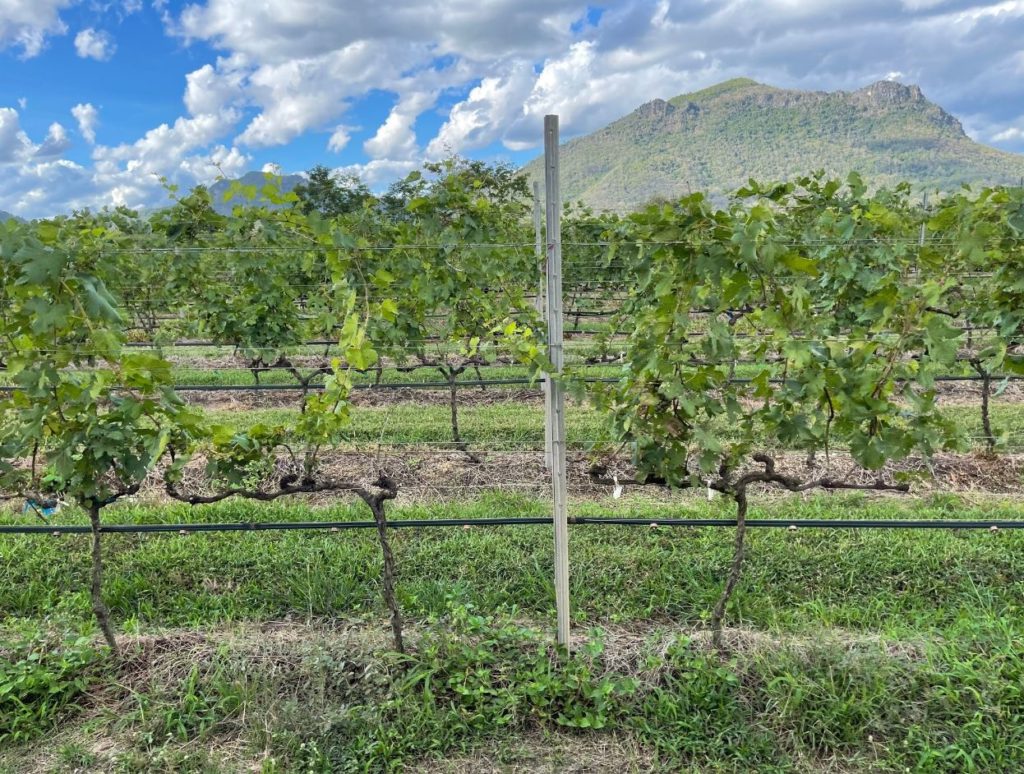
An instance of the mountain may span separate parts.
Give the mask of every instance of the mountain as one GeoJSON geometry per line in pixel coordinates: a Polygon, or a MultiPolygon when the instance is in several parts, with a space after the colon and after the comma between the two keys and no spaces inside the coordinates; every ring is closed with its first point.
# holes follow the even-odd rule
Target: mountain
{"type": "MultiPolygon", "coordinates": [[[[923,95],[918,86],[883,80],[853,92],[808,92],[776,88],[747,79],[737,79],[668,100],[655,99],[602,129],[563,144],[560,156],[561,193],[565,200],[582,200],[597,209],[630,210],[657,196],[676,197],[698,189],[718,195],[738,188],[751,177],[761,180],[786,180],[821,168],[836,176],[857,169],[870,185],[879,186],[906,180],[932,190],[957,188],[961,183],[1016,184],[1024,177],[1024,156],[977,144],[965,134],[959,121],[923,95]]],[[[525,169],[531,178],[543,180],[543,157],[531,161],[525,169]]]]}
{"type": "MultiPolygon", "coordinates": [[[[209,186],[209,188],[213,201],[214,210],[225,215],[231,214],[233,207],[241,203],[245,203],[245,199],[237,197],[228,202],[224,202],[224,197],[235,180],[221,180],[209,186]]],[[[260,204],[266,204],[266,199],[259,193],[268,182],[263,172],[253,171],[247,173],[237,180],[243,185],[256,187],[257,196],[253,203],[260,204]]],[[[281,177],[279,188],[283,194],[291,191],[299,184],[305,182],[305,177],[297,174],[288,174],[281,177]]],[[[274,209],[276,205],[268,205],[269,209],[274,209]]]]}
{"type": "Polygon", "coordinates": [[[5,211],[0,210],[0,223],[4,222],[8,220],[12,220],[21,221],[22,219],[12,214],[5,211]]]}

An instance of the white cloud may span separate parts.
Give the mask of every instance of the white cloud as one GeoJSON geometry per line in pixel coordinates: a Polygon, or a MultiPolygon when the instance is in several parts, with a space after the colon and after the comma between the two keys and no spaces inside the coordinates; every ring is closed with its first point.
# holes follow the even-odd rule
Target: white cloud
{"type": "Polygon", "coordinates": [[[704,66],[702,58],[694,52],[681,56],[676,69],[664,63],[633,59],[632,51],[615,49],[603,51],[595,41],[582,41],[571,46],[563,56],[548,60],[536,77],[516,119],[504,127],[503,137],[505,145],[513,150],[524,150],[541,144],[543,115],[559,114],[562,136],[570,136],[595,129],[612,121],[654,97],[668,98],[686,90],[692,77],[684,67],[699,68],[704,66]]]}
{"type": "Polygon", "coordinates": [[[376,49],[390,41],[410,45],[429,45],[437,55],[452,53],[474,59],[493,59],[497,52],[541,55],[569,42],[573,25],[588,8],[584,0],[391,0],[369,3],[297,0],[287,3],[253,3],[248,0],[211,0],[186,6],[175,30],[185,37],[210,41],[224,49],[247,54],[263,64],[282,63],[302,58],[316,58],[360,42],[373,42],[376,49]]]}
{"type": "Polygon", "coordinates": [[[51,158],[61,156],[65,151],[71,147],[71,142],[66,130],[60,123],[54,122],[49,126],[47,135],[42,144],[35,149],[34,156],[38,158],[51,158]]]}
{"type": "Polygon", "coordinates": [[[83,137],[90,145],[95,144],[96,139],[95,130],[98,123],[98,110],[90,103],[80,103],[71,108],[71,113],[77,122],[80,133],[83,137]]]}
{"type": "Polygon", "coordinates": [[[24,110],[27,108],[28,100],[24,97],[20,97],[17,101],[20,110],[24,110]]]}
{"type": "Polygon", "coordinates": [[[149,131],[135,143],[112,147],[100,146],[95,149],[93,156],[99,169],[105,172],[112,172],[118,169],[138,175],[143,174],[157,175],[165,173],[193,150],[207,146],[229,131],[237,124],[239,117],[237,112],[230,110],[219,113],[205,114],[189,118],[180,117],[171,125],[163,124],[149,131]]]}
{"type": "MultiPolygon", "coordinates": [[[[71,145],[66,129],[58,122],[52,123],[41,143],[34,144],[20,125],[20,116],[14,108],[0,108],[0,165],[30,164],[39,159],[51,159],[61,156],[71,145]]],[[[11,177],[11,169],[5,169],[5,183],[11,177]]]]}
{"type": "Polygon", "coordinates": [[[308,130],[323,127],[344,112],[347,100],[360,95],[372,88],[393,88],[401,79],[402,72],[415,64],[424,53],[404,47],[378,47],[366,42],[358,42],[320,56],[299,58],[278,64],[257,65],[248,77],[246,92],[249,100],[262,108],[238,138],[238,142],[255,147],[264,147],[286,143],[308,130]]]}
{"type": "MultiPolygon", "coordinates": [[[[312,0],[255,4],[241,0],[211,0],[187,6],[169,28],[187,39],[203,39],[248,62],[250,68],[244,86],[247,102],[261,109],[237,139],[238,143],[259,148],[286,143],[310,129],[321,131],[337,122],[350,106],[350,101],[374,89],[398,93],[400,103],[415,93],[437,93],[440,89],[460,86],[480,76],[478,64],[512,55],[541,56],[557,51],[571,39],[573,27],[587,10],[585,0],[383,0],[379,3],[337,3],[312,0]],[[437,67],[438,57],[451,57],[445,66],[437,67]]],[[[410,128],[416,117],[403,105],[380,130],[379,137],[369,140],[368,152],[380,158],[391,150],[410,153],[410,128]]],[[[328,148],[337,151],[350,132],[333,135],[328,148]]]]}
{"type": "Polygon", "coordinates": [[[199,154],[185,157],[178,166],[178,172],[184,174],[185,178],[195,182],[205,181],[221,176],[229,179],[238,177],[244,173],[252,158],[235,147],[229,148],[223,145],[218,145],[209,154],[199,154]]]}
{"type": "Polygon", "coordinates": [[[350,127],[343,125],[338,125],[334,130],[328,142],[328,149],[333,152],[337,153],[344,149],[351,140],[350,127]]]}
{"type": "Polygon", "coordinates": [[[419,151],[414,130],[414,122],[421,113],[433,105],[436,98],[434,94],[413,92],[402,97],[391,110],[385,121],[378,129],[374,136],[365,142],[363,146],[365,152],[374,160],[387,159],[412,159],[419,151]]]}
{"type": "Polygon", "coordinates": [[[515,62],[503,75],[484,77],[479,85],[472,89],[466,99],[453,107],[447,120],[427,148],[427,154],[434,158],[485,146],[497,140],[511,122],[523,114],[523,104],[530,94],[535,78],[532,66],[525,62],[515,62]]]}
{"type": "Polygon", "coordinates": [[[1010,127],[994,135],[991,139],[995,142],[1008,142],[1024,140],[1024,129],[1014,127],[1010,127]]]}
{"type": "Polygon", "coordinates": [[[75,48],[78,56],[82,58],[90,58],[100,61],[107,61],[114,55],[116,48],[113,38],[108,32],[91,28],[87,28],[80,31],[74,39],[75,48]]]}
{"type": "Polygon", "coordinates": [[[215,113],[222,109],[243,102],[243,85],[246,77],[244,57],[218,58],[216,66],[208,64],[186,75],[186,86],[184,101],[190,114],[195,115],[206,113],[215,113]]]}
{"type": "MultiPolygon", "coordinates": [[[[241,114],[232,109],[179,118],[170,124],[163,124],[147,132],[135,142],[112,146],[96,146],[93,151],[93,165],[88,168],[64,159],[53,160],[71,145],[67,130],[59,123],[52,124],[42,142],[35,145],[20,127],[18,112],[11,107],[0,110],[0,167],[4,167],[5,185],[0,197],[0,208],[25,216],[42,216],[77,208],[122,205],[137,208],[159,204],[163,198],[161,176],[186,187],[209,181],[222,174],[228,177],[240,176],[249,166],[253,159],[241,149],[216,141],[236,128],[241,114]]],[[[94,142],[98,111],[89,103],[82,103],[71,108],[80,132],[90,143],[94,142]]]]}
{"type": "Polygon", "coordinates": [[[220,113],[178,118],[173,124],[164,124],[147,132],[138,141],[114,146],[98,146],[93,150],[92,195],[86,201],[91,207],[112,203],[137,208],[158,203],[161,199],[161,176],[186,187],[208,181],[222,174],[235,177],[245,171],[252,159],[239,149],[221,144],[211,147],[216,140],[232,130],[240,118],[236,112],[228,110],[220,113]]]}
{"type": "Polygon", "coordinates": [[[94,204],[95,193],[91,174],[84,167],[65,159],[29,164],[19,169],[18,174],[5,182],[10,196],[3,204],[3,208],[21,216],[32,217],[79,209],[94,204]]]}
{"type": "Polygon", "coordinates": [[[0,164],[17,162],[30,157],[34,149],[32,143],[20,126],[19,114],[14,108],[0,108],[0,164]]]}
{"type": "Polygon", "coordinates": [[[420,166],[419,160],[411,159],[375,159],[366,163],[349,165],[337,168],[333,171],[342,175],[356,175],[372,189],[378,189],[398,178],[402,177],[420,166]]]}
{"type": "Polygon", "coordinates": [[[67,29],[58,12],[72,4],[73,0],[1,0],[0,5],[0,50],[10,46],[20,46],[23,58],[30,58],[39,54],[45,45],[48,36],[65,34],[67,29]]]}

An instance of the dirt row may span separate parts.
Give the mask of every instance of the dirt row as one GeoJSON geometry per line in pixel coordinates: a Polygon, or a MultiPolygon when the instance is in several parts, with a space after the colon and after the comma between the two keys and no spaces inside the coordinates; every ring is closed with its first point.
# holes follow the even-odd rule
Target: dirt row
{"type": "MultiPolygon", "coordinates": [[[[503,452],[477,453],[479,463],[461,451],[411,448],[397,454],[393,449],[325,452],[317,480],[347,481],[371,488],[382,471],[398,485],[397,504],[463,502],[491,492],[517,493],[530,498],[545,499],[551,496],[551,480],[541,452],[503,452]]],[[[846,454],[832,454],[828,460],[789,453],[773,454],[778,471],[802,480],[828,478],[866,485],[879,479],[889,484],[908,482],[911,497],[942,493],[1014,496],[1024,494],[1024,454],[995,456],[942,454],[927,462],[917,457],[890,464],[880,471],[864,471],[846,454]]],[[[722,497],[702,486],[683,490],[629,483],[635,479],[635,470],[626,458],[602,461],[607,467],[600,477],[593,475],[594,460],[587,453],[577,452],[568,456],[568,488],[571,499],[589,502],[612,502],[683,503],[694,498],[722,497]],[[618,490],[612,480],[618,479],[622,487],[618,490]]],[[[205,461],[194,459],[180,488],[194,494],[205,494],[200,473],[205,461]]],[[[348,496],[343,493],[328,491],[297,496],[310,505],[328,506],[348,496]]],[[[145,501],[167,501],[158,473],[138,496],[145,501]]],[[[263,486],[264,491],[275,492],[279,479],[294,472],[290,461],[281,458],[274,475],[263,486]]],[[[757,485],[750,490],[757,498],[793,496],[778,487],[757,485]]],[[[903,493],[867,491],[867,497],[908,497],[903,493]]],[[[813,496],[813,491],[796,496],[813,496]]]]}
{"type": "MultiPolygon", "coordinates": [[[[209,410],[228,411],[238,411],[277,408],[298,408],[302,402],[301,390],[266,390],[207,391],[181,391],[180,395],[189,403],[209,410]]],[[[352,405],[362,407],[373,407],[397,405],[449,405],[450,395],[447,389],[374,388],[353,390],[349,398],[352,405]]],[[[473,387],[462,387],[457,392],[457,402],[460,407],[495,405],[505,403],[526,403],[541,406],[543,402],[543,394],[539,386],[535,389],[499,389],[492,386],[487,388],[473,387]]]]}

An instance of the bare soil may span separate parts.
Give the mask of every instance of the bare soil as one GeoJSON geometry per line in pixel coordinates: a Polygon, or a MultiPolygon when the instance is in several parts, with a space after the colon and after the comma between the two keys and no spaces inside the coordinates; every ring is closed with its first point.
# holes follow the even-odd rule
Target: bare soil
{"type": "MultiPolygon", "coordinates": [[[[332,451],[324,453],[320,475],[326,479],[350,481],[369,488],[383,470],[399,485],[397,504],[464,501],[492,491],[513,492],[532,498],[549,498],[551,491],[550,474],[545,470],[543,452],[482,452],[478,464],[461,451],[410,447],[397,452],[392,448],[361,451],[332,451]]],[[[802,479],[826,477],[867,484],[878,479],[894,484],[909,477],[910,493],[867,491],[863,495],[874,498],[920,496],[941,492],[984,495],[1018,495],[1024,493],[1024,455],[937,455],[929,464],[918,457],[891,464],[880,471],[861,470],[847,454],[832,454],[827,462],[822,456],[811,462],[803,455],[787,453],[775,455],[777,469],[802,479]]],[[[592,460],[584,453],[574,453],[568,460],[568,491],[574,499],[611,505],[617,501],[614,484],[597,481],[591,474],[592,460]]],[[[624,504],[639,498],[652,503],[681,503],[693,498],[722,497],[701,487],[683,490],[635,484],[623,484],[620,496],[624,504]]],[[[344,494],[336,490],[295,496],[312,506],[335,505],[344,494]]],[[[793,495],[777,487],[759,486],[751,491],[759,497],[813,497],[814,491],[793,495]]],[[[155,475],[139,496],[148,501],[165,501],[159,475],[155,475]]],[[[623,482],[632,480],[636,472],[626,460],[611,465],[605,477],[616,476],[623,482]]],[[[205,462],[197,458],[190,466],[196,477],[186,475],[182,488],[200,493],[198,471],[205,462]]],[[[275,480],[293,471],[289,460],[280,459],[274,479],[264,485],[269,492],[276,488],[275,480]]]]}

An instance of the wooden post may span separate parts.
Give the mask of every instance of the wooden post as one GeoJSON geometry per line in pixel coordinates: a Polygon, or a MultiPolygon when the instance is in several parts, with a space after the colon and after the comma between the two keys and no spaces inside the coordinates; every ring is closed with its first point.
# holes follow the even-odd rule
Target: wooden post
{"type": "Polygon", "coordinates": [[[546,288],[548,333],[547,341],[548,356],[554,367],[546,402],[551,411],[551,471],[554,513],[555,581],[558,643],[568,648],[570,644],[568,539],[564,385],[560,378],[564,363],[563,346],[561,237],[560,226],[561,205],[559,175],[559,128],[557,115],[549,115],[544,118],[545,177],[547,241],[546,288]]]}
{"type": "MultiPolygon", "coordinates": [[[[542,315],[546,315],[546,301],[547,265],[543,238],[542,215],[542,207],[539,181],[533,181],[533,218],[535,234],[535,254],[539,270],[539,284],[536,302],[536,310],[542,315]]],[[[545,470],[550,471],[552,463],[552,422],[551,407],[547,397],[550,391],[550,375],[544,374],[542,387],[545,400],[545,470]]]]}

